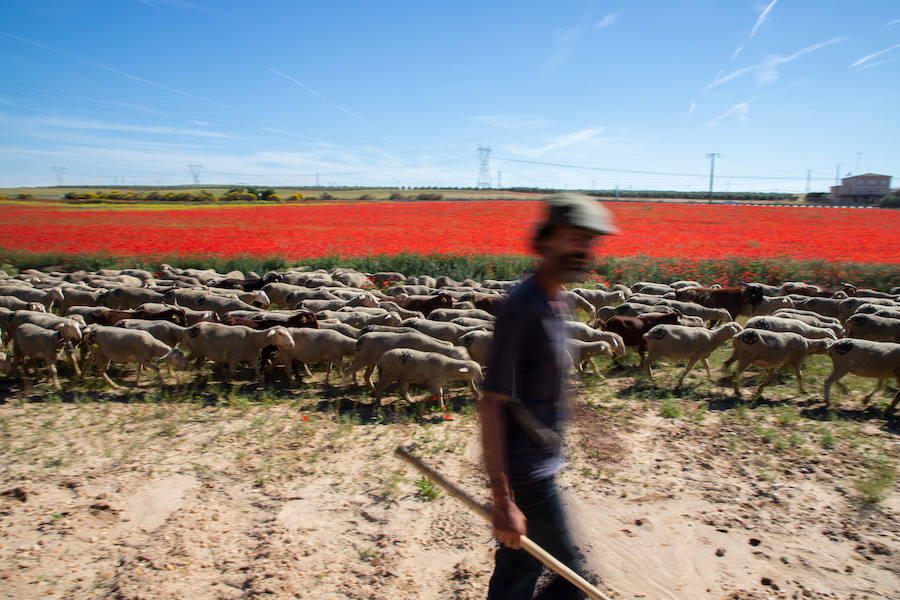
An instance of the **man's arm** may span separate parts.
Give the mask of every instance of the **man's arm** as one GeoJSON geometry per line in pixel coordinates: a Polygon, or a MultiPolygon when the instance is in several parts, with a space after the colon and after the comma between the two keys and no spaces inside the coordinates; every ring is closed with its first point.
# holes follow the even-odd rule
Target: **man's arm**
{"type": "Polygon", "coordinates": [[[492,493],[492,522],[495,534],[505,546],[516,549],[521,547],[520,536],[526,534],[526,519],[515,503],[509,483],[509,473],[507,460],[506,435],[506,418],[505,405],[509,400],[509,396],[494,392],[485,391],[481,394],[478,404],[482,435],[484,457],[492,493]]]}

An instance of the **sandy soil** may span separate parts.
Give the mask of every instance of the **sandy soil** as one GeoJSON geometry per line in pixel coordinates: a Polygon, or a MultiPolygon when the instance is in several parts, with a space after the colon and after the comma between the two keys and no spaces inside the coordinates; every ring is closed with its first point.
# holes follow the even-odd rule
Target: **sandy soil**
{"type": "MultiPolygon", "coordinates": [[[[391,454],[397,444],[411,444],[425,461],[479,499],[488,497],[480,464],[478,424],[469,404],[460,399],[455,412],[354,419],[349,412],[336,419],[331,406],[307,395],[290,402],[219,405],[95,401],[78,403],[8,401],[0,407],[0,598],[213,599],[467,599],[484,597],[495,545],[485,524],[446,493],[429,500],[418,474],[391,454]]],[[[612,597],[653,599],[900,598],[900,485],[880,504],[863,504],[855,482],[869,472],[873,456],[898,457],[900,437],[880,420],[820,422],[802,418],[788,405],[705,410],[698,401],[675,399],[682,416],[663,418],[659,402],[592,400],[578,407],[567,437],[569,463],[560,478],[580,545],[601,588],[612,597]]]]}

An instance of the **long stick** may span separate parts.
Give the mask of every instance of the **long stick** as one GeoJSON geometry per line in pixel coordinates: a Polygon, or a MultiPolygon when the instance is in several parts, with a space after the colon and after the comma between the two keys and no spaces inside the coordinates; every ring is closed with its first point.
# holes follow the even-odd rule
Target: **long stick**
{"type": "MultiPolygon", "coordinates": [[[[556,572],[589,596],[595,600],[611,600],[607,596],[576,573],[558,560],[525,535],[520,538],[522,548],[549,568],[556,572]]],[[[491,512],[488,506],[479,503],[465,492],[424,464],[410,453],[402,446],[398,446],[395,451],[396,455],[406,461],[442,488],[449,494],[462,502],[484,519],[491,523],[491,512]]]]}

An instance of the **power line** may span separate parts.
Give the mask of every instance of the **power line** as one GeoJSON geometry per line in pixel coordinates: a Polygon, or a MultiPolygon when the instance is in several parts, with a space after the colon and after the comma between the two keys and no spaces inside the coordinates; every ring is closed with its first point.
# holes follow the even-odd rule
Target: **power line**
{"type": "Polygon", "coordinates": [[[66,167],[55,166],[51,167],[55,175],[58,187],[63,185],[63,176],[66,170],[66,167]]]}
{"type": "Polygon", "coordinates": [[[190,169],[193,180],[194,185],[199,185],[199,175],[202,169],[203,169],[203,165],[197,164],[188,164],[189,169],[190,169]]]}
{"type": "Polygon", "coordinates": [[[718,153],[709,153],[705,156],[710,159],[709,189],[709,197],[708,199],[709,203],[712,203],[713,186],[714,178],[714,172],[715,162],[716,158],[721,155],[718,153]]]}
{"type": "MultiPolygon", "coordinates": [[[[709,175],[705,173],[696,173],[674,172],[609,168],[597,167],[540,161],[537,161],[495,156],[494,159],[502,161],[509,162],[578,169],[617,173],[686,177],[705,178],[709,175]]],[[[730,175],[719,175],[731,179],[772,180],[796,181],[796,177],[782,176],[740,175],[730,175]]],[[[830,181],[830,178],[824,177],[815,177],[811,180],[820,181],[830,181]]]]}

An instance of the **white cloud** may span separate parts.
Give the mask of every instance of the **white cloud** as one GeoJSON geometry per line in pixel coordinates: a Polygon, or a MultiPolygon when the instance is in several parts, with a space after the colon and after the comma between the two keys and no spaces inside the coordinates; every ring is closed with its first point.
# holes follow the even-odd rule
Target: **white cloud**
{"type": "Polygon", "coordinates": [[[896,24],[900,23],[900,19],[895,19],[893,20],[888,22],[884,24],[884,27],[890,27],[896,24]]]}
{"type": "Polygon", "coordinates": [[[616,21],[620,14],[620,12],[610,13],[601,18],[596,24],[595,22],[594,29],[600,29],[608,27],[612,25],[616,21]]]}
{"type": "Polygon", "coordinates": [[[478,123],[487,126],[510,131],[519,131],[545,128],[551,126],[551,121],[544,118],[522,115],[495,114],[497,115],[480,115],[464,117],[464,119],[478,123]]]}
{"type": "Polygon", "coordinates": [[[543,63],[543,68],[552,70],[560,66],[572,58],[576,53],[578,44],[584,32],[584,26],[579,24],[575,26],[567,28],[558,28],[554,31],[551,49],[548,56],[543,63]]]}
{"type": "Polygon", "coordinates": [[[47,126],[73,129],[94,130],[119,131],[201,137],[223,139],[234,139],[232,135],[197,129],[188,129],[169,127],[131,125],[101,121],[95,121],[57,117],[34,119],[34,124],[47,126]]]}
{"type": "Polygon", "coordinates": [[[750,104],[757,98],[755,97],[752,99],[738,103],[737,103],[722,114],[712,119],[705,124],[711,126],[720,121],[733,116],[742,123],[746,123],[749,121],[748,116],[750,108],[750,104]]]}
{"type": "Polygon", "coordinates": [[[859,67],[860,70],[865,69],[873,68],[877,66],[897,60],[899,57],[892,57],[882,60],[875,61],[873,62],[869,62],[859,67]]]}
{"type": "Polygon", "coordinates": [[[814,51],[845,40],[845,37],[837,37],[826,41],[806,47],[788,56],[782,56],[776,55],[769,58],[762,63],[739,69],[731,72],[723,76],[718,76],[709,84],[703,90],[708,90],[730,81],[751,73],[758,73],[757,82],[770,83],[778,78],[777,67],[781,65],[792,61],[804,55],[814,51]]]}
{"type": "Polygon", "coordinates": [[[861,105],[879,101],[887,99],[894,97],[900,96],[900,92],[893,93],[868,99],[859,103],[861,105]]]}
{"type": "Polygon", "coordinates": [[[602,136],[606,129],[605,127],[593,126],[576,131],[559,135],[546,139],[543,145],[536,147],[530,147],[514,145],[509,147],[511,153],[534,158],[544,155],[549,152],[567,149],[571,150],[595,147],[608,142],[610,138],[602,136]]]}
{"type": "Polygon", "coordinates": [[[760,27],[765,21],[768,15],[777,2],[779,0],[773,0],[762,12],[756,22],[749,35],[749,38],[753,38],[760,27]]]}
{"type": "Polygon", "coordinates": [[[386,135],[384,131],[357,113],[330,100],[315,90],[309,87],[292,77],[286,74],[266,66],[266,70],[291,82],[319,98],[327,104],[338,110],[350,115],[384,135],[386,135]]]}
{"type": "Polygon", "coordinates": [[[688,119],[692,118],[696,108],[696,102],[692,100],[689,108],[688,115],[688,119]]]}
{"type": "Polygon", "coordinates": [[[215,100],[174,88],[124,72],[102,64],[85,61],[84,64],[110,72],[126,78],[134,80],[167,91],[195,99],[200,100],[228,108],[225,105],[215,100]]]}
{"type": "Polygon", "coordinates": [[[737,48],[732,55],[731,59],[732,63],[743,50],[744,46],[742,43],[741,45],[737,47],[737,48]]]}
{"type": "Polygon", "coordinates": [[[850,68],[854,68],[865,63],[874,58],[881,55],[900,47],[900,43],[894,45],[863,57],[858,60],[849,66],[850,68]]]}

